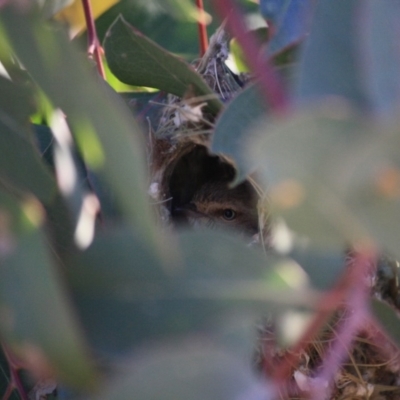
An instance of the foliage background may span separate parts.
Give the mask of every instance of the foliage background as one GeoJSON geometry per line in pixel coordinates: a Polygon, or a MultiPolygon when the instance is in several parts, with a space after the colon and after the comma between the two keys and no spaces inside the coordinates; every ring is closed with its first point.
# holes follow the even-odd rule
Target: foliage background
{"type": "MultiPolygon", "coordinates": [[[[74,397],[70,389],[89,397],[125,398],[135,393],[135,398],[226,398],[234,396],[258,399],[273,394],[273,385],[252,373],[250,363],[254,350],[257,320],[272,313],[280,317],[296,314],[304,323],[312,312],[317,322],[324,291],[334,291],[337,278],[343,275],[343,247],[350,243],[368,254],[385,250],[398,257],[399,174],[397,109],[399,89],[396,26],[400,10],[396,3],[359,0],[318,1],[311,26],[305,16],[313,2],[288,1],[281,8],[276,1],[266,0],[260,3],[262,13],[277,30],[268,47],[259,50],[276,64],[293,60],[277,56],[296,45],[310,32],[295,65],[289,65],[294,82],[281,87],[286,99],[279,108],[268,82],[280,85],[280,78],[265,64],[263,84],[245,90],[225,107],[216,124],[213,150],[233,156],[241,177],[257,168],[269,197],[268,207],[272,214],[283,218],[296,235],[290,252],[284,255],[247,247],[240,239],[225,232],[163,232],[154,219],[147,196],[147,174],[143,128],[119,95],[96,75],[93,64],[86,59],[84,38],[77,37],[71,45],[65,28],[50,18],[68,2],[5,3],[0,10],[0,60],[8,75],[0,77],[0,328],[4,352],[0,390],[4,398],[25,396],[17,374],[22,364],[37,378],[54,374],[62,384],[63,397],[74,397]],[[124,371],[105,382],[93,359],[114,363],[124,360],[124,371]],[[93,190],[102,204],[102,221],[94,220],[98,205],[93,190]]],[[[137,2],[122,0],[95,21],[114,75],[121,76],[119,56],[137,39],[120,19],[107,31],[118,14],[160,45],[190,60],[197,54],[196,26],[183,11],[190,2],[137,2]],[[107,53],[107,47],[114,39],[121,44],[121,52],[107,53]]],[[[397,319],[391,309],[369,308],[367,300],[355,288],[360,287],[360,275],[350,275],[339,301],[362,299],[358,311],[376,317],[398,337],[397,319]]],[[[279,337],[286,346],[295,343],[285,333],[295,330],[305,335],[299,322],[287,329],[278,323],[279,337]]],[[[162,84],[177,90],[171,69],[163,77],[162,84]]],[[[254,14],[257,5],[243,0],[246,11],[254,14]]],[[[149,73],[149,84],[135,83],[136,73],[128,85],[152,86],[149,73]]],[[[218,24],[215,15],[209,32],[218,24]]],[[[145,48],[154,55],[152,43],[145,48]]],[[[206,1],[206,10],[215,10],[206,1]]],[[[258,62],[248,58],[249,66],[258,62]]]]}

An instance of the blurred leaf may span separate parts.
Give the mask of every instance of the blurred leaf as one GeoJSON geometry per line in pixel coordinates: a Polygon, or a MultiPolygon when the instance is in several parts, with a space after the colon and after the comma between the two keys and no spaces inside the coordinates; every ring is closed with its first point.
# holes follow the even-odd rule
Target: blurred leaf
{"type": "Polygon", "coordinates": [[[133,28],[120,16],[110,28],[105,38],[104,47],[109,67],[119,80],[130,85],[153,87],[183,97],[192,84],[196,95],[200,96],[205,95],[209,95],[214,98],[208,101],[210,108],[215,112],[220,111],[223,106],[221,102],[216,98],[214,93],[198,73],[189,65],[184,61],[169,53],[147,38],[133,28]]]}
{"type": "MultiPolygon", "coordinates": [[[[88,388],[94,384],[94,372],[88,360],[84,344],[57,273],[54,269],[45,245],[45,240],[39,228],[35,227],[40,219],[41,208],[36,203],[26,203],[23,208],[19,207],[19,213],[27,215],[30,219],[31,225],[20,231],[17,238],[11,232],[11,227],[17,223],[15,211],[12,217],[6,209],[2,207],[2,252],[0,274],[0,299],[3,315],[9,316],[0,320],[0,328],[5,338],[18,349],[21,355],[31,360],[37,359],[39,364],[32,366],[40,369],[40,355],[44,358],[61,378],[72,385],[88,388]]],[[[4,207],[4,202],[0,205],[4,207]]]]}
{"type": "Polygon", "coordinates": [[[187,232],[180,237],[181,261],[166,268],[158,262],[152,251],[126,228],[122,227],[97,236],[87,251],[75,257],[68,269],[68,276],[75,293],[75,300],[92,342],[104,351],[123,351],[144,341],[199,330],[206,332],[215,330],[223,315],[245,310],[252,315],[263,315],[274,305],[301,301],[307,303],[307,295],[300,300],[301,282],[288,282],[280,273],[296,267],[284,259],[265,257],[259,249],[248,249],[241,241],[216,232],[187,232]]]}
{"type": "Polygon", "coordinates": [[[327,290],[331,288],[342,274],[346,266],[346,255],[344,249],[340,249],[336,252],[330,251],[326,249],[322,249],[315,246],[307,245],[309,246],[296,246],[288,255],[300,265],[307,275],[312,286],[319,290],[327,290]]]}
{"type": "Polygon", "coordinates": [[[0,176],[9,184],[25,191],[31,192],[41,200],[46,203],[50,202],[55,193],[55,183],[49,172],[40,160],[35,148],[28,138],[32,134],[22,125],[0,109],[0,176]]]}
{"type": "Polygon", "coordinates": [[[400,347],[400,322],[397,312],[387,304],[381,301],[376,299],[372,299],[371,303],[372,309],[373,314],[379,321],[396,344],[400,347]]]}
{"type": "MultiPolygon", "coordinates": [[[[363,76],[360,72],[360,65],[366,61],[359,59],[360,51],[357,40],[356,21],[358,22],[359,8],[363,2],[356,0],[341,0],[333,2],[329,0],[321,0],[317,4],[311,31],[304,48],[300,69],[300,78],[298,94],[299,100],[304,102],[315,101],[328,96],[341,96],[351,101],[362,110],[369,110],[369,100],[366,95],[363,76]]],[[[386,21],[379,21],[379,27],[385,25],[386,21]]]]}
{"type": "MultiPolygon", "coordinates": [[[[250,72],[250,68],[248,66],[244,57],[243,51],[241,47],[236,38],[234,38],[230,41],[229,48],[230,52],[234,60],[236,66],[239,72],[250,72]]],[[[259,42],[265,44],[268,39],[268,27],[261,27],[251,31],[251,33],[259,39],[259,42]]]]}
{"type": "Polygon", "coordinates": [[[314,5],[312,0],[260,0],[260,10],[262,14],[273,27],[275,32],[268,46],[268,52],[271,56],[277,54],[288,48],[297,44],[306,36],[308,30],[310,18],[312,14],[314,5]]]}
{"type": "Polygon", "coordinates": [[[358,0],[332,2],[328,0],[318,2],[311,33],[306,44],[301,67],[301,78],[299,88],[299,99],[303,101],[316,100],[321,97],[336,95],[345,97],[361,109],[368,112],[372,111],[381,116],[386,117],[394,113],[400,102],[400,82],[397,72],[400,67],[397,45],[397,22],[400,17],[400,6],[395,2],[358,1],[358,0]],[[364,16],[361,20],[357,17],[361,14],[364,16]]]}
{"type": "Polygon", "coordinates": [[[397,113],[400,102],[400,78],[398,72],[400,68],[400,63],[398,45],[398,21],[400,17],[400,5],[396,2],[377,2],[368,0],[365,2],[361,2],[363,9],[363,15],[359,37],[361,39],[357,50],[359,55],[361,48],[363,59],[359,64],[364,78],[362,82],[365,86],[375,112],[383,116],[390,116],[397,113]]]}
{"type": "Polygon", "coordinates": [[[12,82],[4,77],[0,76],[0,176],[9,184],[25,191],[29,191],[45,203],[49,203],[56,192],[55,181],[45,166],[41,162],[33,141],[33,136],[27,126],[29,116],[34,110],[33,89],[26,84],[12,82]]]}
{"type": "Polygon", "coordinates": [[[399,257],[398,234],[400,207],[400,158],[397,150],[400,146],[400,138],[398,124],[391,128],[386,125],[376,125],[355,115],[345,102],[327,101],[318,108],[277,123],[266,121],[256,129],[260,138],[250,143],[251,166],[257,160],[263,178],[265,187],[269,188],[269,205],[272,212],[280,213],[292,229],[307,236],[320,245],[332,247],[345,245],[363,240],[372,240],[384,249],[399,257]]]}
{"type": "Polygon", "coordinates": [[[249,166],[243,149],[245,141],[249,140],[248,136],[251,131],[251,127],[255,125],[260,118],[266,111],[266,106],[258,90],[257,85],[252,85],[247,88],[236,96],[230,103],[218,119],[214,131],[211,150],[216,153],[220,153],[229,156],[234,160],[237,171],[235,182],[239,182],[245,179],[247,175],[253,171],[253,166],[249,166]]]}
{"type": "Polygon", "coordinates": [[[254,161],[258,162],[265,187],[269,189],[269,202],[271,211],[280,213],[294,231],[305,235],[321,245],[342,247],[347,239],[351,242],[371,237],[365,224],[354,216],[351,209],[345,202],[345,195],[351,190],[357,191],[365,183],[359,179],[372,171],[363,164],[368,159],[371,143],[374,143],[374,134],[364,123],[354,116],[345,103],[328,102],[319,108],[313,111],[292,116],[290,119],[282,119],[277,123],[266,120],[256,129],[259,139],[250,142],[250,163],[254,167],[254,161]]]}
{"type": "MultiPolygon", "coordinates": [[[[46,18],[49,18],[53,16],[61,10],[71,5],[74,1],[74,0],[36,0],[36,2],[40,7],[41,11],[46,18]]],[[[78,0],[79,1],[75,1],[76,2],[80,1],[78,0]]]]}
{"type": "Polygon", "coordinates": [[[0,112],[4,119],[6,116],[19,122],[20,123],[26,123],[30,115],[35,111],[34,92],[32,88],[27,85],[17,84],[1,76],[0,77],[0,112]]]}
{"type": "Polygon", "coordinates": [[[162,395],[163,399],[168,400],[184,399],[191,400],[245,398],[255,400],[269,399],[271,395],[271,388],[257,380],[250,369],[249,362],[236,358],[224,350],[214,345],[206,344],[193,338],[184,342],[155,347],[136,355],[133,363],[122,376],[112,382],[99,399],[125,399],[133,397],[138,400],[150,400],[157,399],[162,395]]]}
{"type": "Polygon", "coordinates": [[[202,21],[208,25],[211,20],[211,16],[204,10],[203,16],[199,11],[195,4],[190,0],[158,0],[158,2],[169,14],[178,19],[183,20],[191,21],[193,22],[202,21]]]}
{"type": "MultiPolygon", "coordinates": [[[[67,114],[69,123],[84,156],[89,167],[97,167],[102,176],[115,192],[123,214],[133,226],[157,246],[156,232],[146,194],[145,152],[137,125],[124,104],[114,93],[93,76],[89,72],[65,37],[53,31],[34,15],[19,15],[7,7],[2,10],[1,21],[11,40],[15,51],[23,63],[51,100],[55,107],[59,107],[67,114]],[[90,165],[91,155],[104,154],[104,165],[90,165]]],[[[95,159],[101,163],[101,159],[95,159]]]]}

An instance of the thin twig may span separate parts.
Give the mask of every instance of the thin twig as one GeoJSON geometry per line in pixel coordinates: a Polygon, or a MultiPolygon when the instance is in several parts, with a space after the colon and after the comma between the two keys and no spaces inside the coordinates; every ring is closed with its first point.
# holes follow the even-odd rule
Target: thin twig
{"type": "Polygon", "coordinates": [[[205,16],[204,9],[203,0],[196,0],[196,5],[199,11],[198,29],[199,39],[200,53],[200,57],[202,57],[205,53],[208,47],[208,38],[205,20],[204,14],[205,16]]]}
{"type": "Polygon", "coordinates": [[[105,80],[106,78],[105,72],[102,60],[102,55],[103,51],[99,42],[94,21],[90,0],[82,0],[82,2],[85,18],[87,28],[88,40],[88,55],[94,59],[96,63],[98,71],[101,77],[105,80]]]}

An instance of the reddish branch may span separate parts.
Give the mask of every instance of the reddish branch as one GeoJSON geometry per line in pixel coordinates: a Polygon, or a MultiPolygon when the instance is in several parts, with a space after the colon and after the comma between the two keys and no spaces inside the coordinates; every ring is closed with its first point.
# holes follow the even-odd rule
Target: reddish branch
{"type": "Polygon", "coordinates": [[[88,42],[88,53],[90,57],[94,58],[97,66],[98,71],[100,75],[103,79],[106,79],[104,68],[102,60],[102,49],[100,44],[98,38],[94,21],[90,0],[82,0],[82,2],[85,18],[87,28],[88,42]]]}
{"type": "Polygon", "coordinates": [[[248,64],[255,74],[260,83],[263,95],[267,103],[271,106],[272,110],[278,113],[284,112],[289,104],[282,84],[273,67],[267,60],[260,57],[260,49],[254,36],[247,30],[242,16],[232,0],[214,0],[215,9],[222,19],[227,19],[227,28],[238,41],[247,60],[248,64]]]}
{"type": "Polygon", "coordinates": [[[11,352],[9,352],[4,345],[1,346],[9,367],[10,379],[8,383],[6,391],[3,395],[2,400],[7,400],[11,397],[14,390],[17,390],[21,399],[24,400],[28,400],[28,396],[24,388],[20,378],[17,372],[24,367],[15,357],[11,352]]]}
{"type": "Polygon", "coordinates": [[[199,35],[200,55],[201,58],[205,53],[208,47],[208,38],[205,20],[205,16],[204,9],[203,0],[196,0],[196,5],[199,11],[198,31],[199,35]]]}
{"type": "MultiPolygon", "coordinates": [[[[322,370],[318,377],[323,382],[331,382],[340,365],[347,355],[355,336],[364,325],[369,318],[367,308],[367,304],[369,296],[369,290],[366,279],[371,272],[369,268],[375,264],[375,253],[367,248],[362,252],[355,254],[352,262],[347,271],[341,277],[334,288],[325,294],[320,302],[321,306],[317,310],[317,314],[302,337],[291,350],[287,352],[287,356],[275,369],[273,380],[282,389],[289,388],[293,371],[299,363],[299,354],[306,352],[309,345],[319,332],[330,315],[341,306],[345,306],[350,314],[350,318],[345,318],[337,330],[336,340],[324,358],[322,370]]],[[[321,393],[314,392],[311,399],[318,399],[323,397],[321,393]]]]}
{"type": "MultiPolygon", "coordinates": [[[[348,318],[345,318],[337,330],[336,339],[334,343],[324,358],[322,370],[318,376],[322,382],[332,383],[336,374],[342,363],[346,358],[351,350],[351,346],[357,333],[364,327],[368,317],[368,311],[367,307],[369,296],[369,288],[367,282],[367,276],[371,273],[370,269],[371,265],[375,265],[375,253],[369,249],[366,249],[361,252],[355,254],[353,262],[348,275],[347,293],[345,305],[348,313],[348,318]]],[[[324,389],[320,388],[315,390],[312,396],[313,400],[320,399],[324,389]]]]}

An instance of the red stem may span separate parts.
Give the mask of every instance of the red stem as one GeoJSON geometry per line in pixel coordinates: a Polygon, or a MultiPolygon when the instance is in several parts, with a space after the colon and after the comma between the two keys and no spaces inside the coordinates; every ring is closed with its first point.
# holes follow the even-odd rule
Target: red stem
{"type": "Polygon", "coordinates": [[[227,28],[238,41],[243,51],[247,61],[260,83],[263,95],[267,103],[271,106],[272,110],[278,113],[282,113],[288,108],[288,101],[282,84],[279,78],[275,72],[272,65],[266,60],[262,60],[260,56],[260,50],[255,37],[247,30],[241,14],[232,0],[214,0],[215,9],[222,19],[227,19],[227,28]]]}
{"type": "Polygon", "coordinates": [[[3,352],[8,364],[10,373],[10,381],[8,384],[6,391],[3,396],[1,400],[8,400],[14,389],[17,390],[22,400],[29,400],[20,378],[18,374],[18,370],[22,368],[21,363],[17,360],[13,354],[6,349],[5,344],[1,345],[3,352]]]}
{"type": "Polygon", "coordinates": [[[199,11],[198,31],[199,37],[200,53],[200,57],[202,57],[205,53],[208,47],[208,37],[207,32],[204,15],[204,9],[203,0],[196,0],[196,5],[199,11]]]}
{"type": "Polygon", "coordinates": [[[88,40],[88,53],[90,57],[94,57],[97,67],[98,71],[100,75],[104,80],[106,79],[105,72],[102,60],[102,49],[100,44],[98,38],[94,21],[90,0],[82,0],[82,2],[85,18],[87,28],[88,40]]]}

